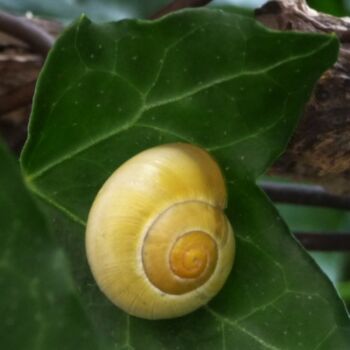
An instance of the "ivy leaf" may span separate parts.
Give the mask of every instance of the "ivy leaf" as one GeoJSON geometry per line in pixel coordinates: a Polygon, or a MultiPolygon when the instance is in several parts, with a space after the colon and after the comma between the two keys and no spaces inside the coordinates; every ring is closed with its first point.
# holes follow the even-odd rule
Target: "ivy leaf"
{"type": "Polygon", "coordinates": [[[338,47],[336,37],[311,34],[275,32],[264,28],[248,17],[213,10],[182,11],[157,21],[127,21],[97,25],[83,17],[61,36],[50,55],[38,83],[30,125],[29,138],[22,156],[22,169],[28,185],[47,205],[48,215],[58,217],[57,234],[71,259],[75,278],[85,308],[108,349],[222,349],[236,347],[242,349],[344,349],[350,346],[348,316],[332,285],[311,259],[295,241],[270,202],[255,185],[255,181],[284,149],[315,83],[323,71],[335,61],[338,47]],[[191,142],[206,148],[218,161],[225,173],[229,189],[229,204],[227,212],[237,236],[237,256],[234,269],[221,293],[206,307],[179,319],[163,321],[146,321],[128,316],[110,303],[99,291],[87,266],[84,249],[84,227],[90,206],[101,185],[120,164],[145,148],[174,141],[191,142]]]}
{"type": "Polygon", "coordinates": [[[93,329],[81,306],[69,272],[68,263],[63,251],[54,245],[44,218],[37,208],[33,200],[22,182],[18,166],[8,153],[0,141],[0,162],[1,166],[0,181],[0,287],[1,292],[0,309],[1,320],[0,325],[0,343],[2,349],[62,349],[62,339],[64,339],[64,350],[81,348],[95,350],[97,343],[96,338],[93,334],[93,329]]]}

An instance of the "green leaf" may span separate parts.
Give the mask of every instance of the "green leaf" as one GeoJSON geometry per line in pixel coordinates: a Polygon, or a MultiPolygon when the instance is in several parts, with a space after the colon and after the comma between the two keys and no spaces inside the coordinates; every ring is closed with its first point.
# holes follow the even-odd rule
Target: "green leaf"
{"type": "Polygon", "coordinates": [[[45,221],[23,184],[18,167],[0,142],[0,162],[1,166],[0,183],[0,286],[1,293],[0,306],[0,348],[5,349],[27,350],[34,349],[96,349],[96,339],[92,327],[81,306],[70,275],[67,260],[62,250],[57,248],[53,243],[45,221]]]}
{"type": "Polygon", "coordinates": [[[326,208],[301,206],[297,205],[279,204],[278,209],[281,215],[293,231],[331,231],[342,231],[346,232],[349,228],[350,213],[346,211],[326,208]]]}
{"type": "Polygon", "coordinates": [[[344,349],[350,347],[349,320],[343,305],[332,285],[311,259],[294,240],[272,205],[256,186],[255,181],[284,149],[315,83],[323,71],[335,61],[338,47],[335,37],[310,34],[273,32],[264,28],[249,18],[219,11],[202,10],[180,12],[155,22],[127,21],[97,25],[83,17],[60,37],[50,55],[38,83],[30,126],[29,138],[22,156],[22,169],[28,185],[47,205],[48,216],[59,219],[55,224],[57,235],[71,259],[75,278],[83,304],[109,349],[223,349],[236,347],[240,349],[344,349]],[[207,307],[179,319],[164,321],[146,321],[128,316],[110,303],[99,291],[87,266],[84,249],[84,225],[93,199],[102,184],[121,163],[145,148],[173,141],[192,142],[206,148],[219,162],[228,180],[229,194],[228,214],[237,236],[237,256],[233,272],[221,293],[207,307]]]}

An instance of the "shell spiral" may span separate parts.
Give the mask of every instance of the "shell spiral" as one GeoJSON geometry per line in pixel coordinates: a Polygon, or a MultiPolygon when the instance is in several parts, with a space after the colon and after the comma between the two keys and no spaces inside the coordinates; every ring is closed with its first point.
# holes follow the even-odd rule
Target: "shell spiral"
{"type": "Polygon", "coordinates": [[[127,161],[116,170],[101,188],[90,210],[86,233],[86,245],[88,261],[95,279],[103,293],[115,304],[128,313],[142,318],[155,319],[178,317],[188,313],[207,303],[223,286],[231,270],[234,258],[235,246],[232,228],[223,211],[226,206],[227,198],[225,181],[218,165],[207,152],[196,146],[180,143],[158,146],[142,152],[127,161]]]}

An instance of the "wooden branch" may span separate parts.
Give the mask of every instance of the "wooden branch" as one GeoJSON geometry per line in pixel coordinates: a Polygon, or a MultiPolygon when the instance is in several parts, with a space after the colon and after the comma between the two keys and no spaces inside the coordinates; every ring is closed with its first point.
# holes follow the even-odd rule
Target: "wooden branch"
{"type": "Polygon", "coordinates": [[[42,29],[34,23],[25,18],[11,15],[4,12],[0,10],[0,31],[4,32],[10,35],[19,39],[28,44],[32,49],[40,54],[45,57],[52,46],[54,42],[54,38],[48,33],[42,29]]]}
{"type": "Polygon", "coordinates": [[[11,90],[4,94],[0,95],[0,116],[24,106],[26,106],[31,103],[35,88],[36,82],[35,80],[18,87],[13,90],[11,90]]]}
{"type": "Polygon", "coordinates": [[[261,185],[262,188],[270,198],[272,200],[276,202],[283,203],[312,206],[333,208],[335,209],[350,210],[350,196],[342,196],[329,193],[325,191],[322,187],[318,186],[295,184],[287,184],[268,182],[262,182],[261,185]]]}
{"type": "Polygon", "coordinates": [[[315,233],[296,232],[294,235],[304,247],[305,249],[313,251],[322,251],[326,252],[335,251],[350,251],[350,233],[315,233]]]}
{"type": "Polygon", "coordinates": [[[292,177],[296,179],[311,181],[321,184],[330,191],[341,194],[350,193],[350,18],[339,18],[316,12],[308,7],[305,0],[278,0],[270,1],[255,12],[256,18],[266,25],[274,29],[326,33],[336,33],[341,43],[341,47],[338,60],[334,67],[326,72],[315,87],[313,95],[304,112],[297,130],[287,151],[271,170],[273,174],[292,177]]]}
{"type": "MultiPolygon", "coordinates": [[[[53,36],[32,21],[26,18],[14,16],[1,11],[0,12],[0,31],[20,40],[26,44],[30,49],[40,54],[44,58],[46,57],[55,40],[53,36]]],[[[31,103],[35,88],[36,78],[24,84],[21,84],[0,95],[0,116],[31,103]]]]}

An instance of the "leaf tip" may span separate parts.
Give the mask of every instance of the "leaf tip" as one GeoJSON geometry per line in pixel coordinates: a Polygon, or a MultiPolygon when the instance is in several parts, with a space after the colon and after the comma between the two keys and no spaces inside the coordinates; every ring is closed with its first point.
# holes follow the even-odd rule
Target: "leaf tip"
{"type": "Polygon", "coordinates": [[[81,13],[81,14],[77,20],[77,22],[79,25],[85,23],[90,23],[91,21],[88,16],[84,13],[81,13]]]}

